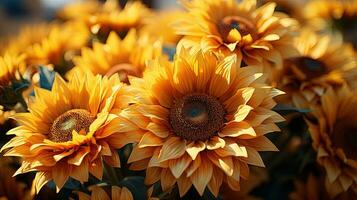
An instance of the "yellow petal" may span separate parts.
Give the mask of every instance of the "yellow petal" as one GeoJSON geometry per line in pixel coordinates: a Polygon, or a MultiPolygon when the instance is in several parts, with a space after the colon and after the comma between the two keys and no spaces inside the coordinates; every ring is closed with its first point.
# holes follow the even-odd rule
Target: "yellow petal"
{"type": "Polygon", "coordinates": [[[185,155],[180,158],[172,160],[169,161],[169,166],[172,173],[175,178],[178,179],[186,169],[188,167],[192,160],[188,155],[185,155]]]}
{"type": "Polygon", "coordinates": [[[185,153],[186,147],[185,141],[178,137],[171,137],[164,143],[160,152],[159,157],[160,162],[162,162],[168,160],[177,158],[181,156],[185,153]]]}
{"type": "Polygon", "coordinates": [[[206,146],[204,142],[198,141],[196,142],[192,142],[186,146],[186,152],[191,156],[192,160],[195,160],[198,154],[206,148],[206,146]]]}
{"type": "Polygon", "coordinates": [[[211,179],[213,171],[213,168],[211,163],[209,162],[202,162],[200,166],[190,177],[191,180],[198,193],[202,196],[207,185],[211,179]]]}

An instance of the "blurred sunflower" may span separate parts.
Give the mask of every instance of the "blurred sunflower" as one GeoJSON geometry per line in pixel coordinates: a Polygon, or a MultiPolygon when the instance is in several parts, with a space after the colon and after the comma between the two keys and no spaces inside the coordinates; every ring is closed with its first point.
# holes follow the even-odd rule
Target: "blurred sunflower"
{"type": "Polygon", "coordinates": [[[72,22],[67,22],[67,23],[52,27],[47,37],[44,37],[40,42],[33,45],[26,51],[27,57],[27,63],[30,65],[52,65],[59,73],[63,74],[72,67],[71,61],[72,57],[78,53],[81,48],[87,45],[90,36],[89,32],[87,28],[84,24],[79,22],[74,21],[72,22]]]}
{"type": "Polygon", "coordinates": [[[10,159],[1,158],[0,161],[0,199],[3,200],[29,200],[34,198],[32,197],[31,197],[29,189],[28,189],[24,183],[18,181],[12,177],[12,175],[15,171],[10,167],[11,161],[10,159]]]}
{"type": "Polygon", "coordinates": [[[118,73],[122,82],[128,82],[127,75],[141,77],[143,72],[145,69],[145,61],[156,58],[162,54],[162,49],[161,42],[153,40],[149,35],[145,34],[140,35],[136,33],[136,29],[132,29],[123,40],[115,32],[111,32],[105,44],[94,41],[93,48],[83,48],[80,56],[74,58],[74,62],[76,66],[69,74],[70,77],[72,72],[79,71],[83,72],[89,70],[95,74],[110,75],[108,76],[118,73]]]}
{"type": "Polygon", "coordinates": [[[357,38],[355,37],[357,33],[357,27],[356,23],[357,17],[357,0],[313,0],[308,2],[304,8],[304,15],[308,23],[314,28],[321,30],[331,29],[340,31],[344,37],[345,41],[350,42],[354,45],[355,49],[357,46],[357,38]]]}
{"type": "Polygon", "coordinates": [[[129,137],[125,134],[119,134],[123,130],[128,131],[135,130],[131,127],[122,127],[120,118],[110,113],[119,110],[128,104],[129,99],[126,97],[129,93],[127,86],[121,84],[118,76],[107,77],[95,76],[88,73],[84,75],[77,74],[73,75],[71,80],[67,83],[57,74],[51,91],[35,87],[35,100],[29,104],[29,113],[18,113],[13,117],[20,125],[7,133],[16,136],[2,147],[2,151],[7,150],[4,155],[22,157],[23,161],[21,166],[14,175],[33,171],[37,171],[34,181],[35,192],[39,191],[48,181],[53,180],[58,191],[62,188],[66,181],[71,177],[81,182],[87,181],[89,173],[99,179],[103,176],[103,159],[109,166],[120,167],[120,161],[116,149],[122,147],[120,137],[129,137]]]}
{"type": "Polygon", "coordinates": [[[136,104],[123,111],[120,115],[129,119],[142,130],[136,133],[139,138],[128,160],[133,170],[141,170],[146,169],[146,184],[152,184],[160,180],[162,188],[165,192],[177,183],[181,198],[193,185],[201,196],[207,187],[216,197],[223,182],[227,183],[233,190],[239,190],[240,177],[247,179],[249,175],[249,165],[264,166],[258,151],[277,151],[276,147],[263,135],[280,129],[274,124],[284,120],[280,115],[271,110],[276,104],[272,98],[283,93],[263,84],[259,78],[263,75],[257,72],[259,67],[249,67],[240,68],[242,62],[234,54],[220,61],[210,52],[204,53],[190,54],[189,50],[181,49],[171,64],[165,60],[158,60],[148,63],[148,67],[142,79],[133,77],[130,81],[135,91],[136,104]]]}
{"type": "Polygon", "coordinates": [[[3,55],[5,56],[0,56],[0,90],[4,87],[9,85],[14,81],[18,79],[19,79],[19,72],[24,70],[26,68],[25,59],[25,55],[18,55],[10,53],[9,54],[8,52],[3,55]]]}
{"type": "Polygon", "coordinates": [[[110,0],[112,1],[107,1],[99,11],[91,15],[88,22],[91,28],[92,33],[102,35],[106,35],[110,33],[108,32],[114,31],[123,36],[132,28],[137,28],[142,27],[144,19],[150,16],[151,12],[144,4],[139,1],[128,2],[122,10],[116,0],[110,0]]]}
{"type": "Polygon", "coordinates": [[[321,106],[315,106],[312,108],[314,111],[315,120],[308,121],[309,130],[313,141],[313,146],[317,153],[317,160],[319,164],[323,166],[326,172],[325,184],[326,190],[331,198],[333,198],[345,195],[351,195],[349,199],[356,199],[357,195],[357,159],[356,138],[357,124],[356,117],[357,109],[356,105],[357,101],[357,96],[355,92],[352,92],[346,85],[336,90],[329,88],[321,98],[321,106]]]}
{"type": "Polygon", "coordinates": [[[347,81],[352,83],[355,79],[356,75],[357,60],[354,56],[353,47],[344,43],[331,35],[327,34],[319,34],[312,30],[306,28],[301,31],[300,36],[295,39],[295,47],[300,51],[300,56],[290,58],[285,60],[283,69],[279,71],[275,74],[275,82],[279,88],[286,92],[288,94],[283,97],[285,102],[293,102],[294,105],[300,108],[307,108],[312,103],[316,103],[327,87],[332,86],[339,86],[347,81]]]}
{"type": "Polygon", "coordinates": [[[320,180],[320,178],[312,174],[309,174],[306,180],[307,181],[297,180],[294,183],[295,187],[295,191],[294,191],[289,195],[289,199],[292,200],[322,200],[320,199],[328,200],[329,198],[325,191],[321,186],[324,182],[320,180]]]}
{"type": "Polygon", "coordinates": [[[93,186],[95,187],[90,187],[89,190],[91,191],[91,195],[86,194],[82,192],[78,192],[78,194],[79,200],[95,200],[99,199],[104,200],[133,200],[133,197],[130,191],[130,190],[125,187],[113,186],[111,188],[111,192],[110,190],[109,195],[106,190],[98,186],[93,186]]]}
{"type": "Polygon", "coordinates": [[[10,53],[15,55],[25,53],[29,46],[32,46],[33,44],[41,42],[43,38],[47,37],[52,27],[56,25],[53,24],[35,24],[37,25],[28,26],[24,28],[20,31],[20,33],[13,37],[9,38],[5,41],[4,40],[4,44],[0,49],[1,54],[5,54],[5,52],[10,53]]]}
{"type": "Polygon", "coordinates": [[[84,1],[76,1],[72,2],[65,6],[57,12],[57,15],[60,19],[65,20],[80,20],[87,21],[92,14],[94,14],[100,10],[103,5],[98,1],[96,0],[88,0],[84,1]]]}
{"type": "Polygon", "coordinates": [[[179,35],[175,33],[175,31],[173,27],[173,23],[178,19],[182,19],[188,16],[181,10],[176,9],[178,10],[169,10],[160,12],[144,20],[145,26],[139,31],[145,33],[152,35],[153,37],[157,37],[161,39],[165,45],[172,46],[176,46],[176,45],[182,37],[182,36],[179,35]]]}
{"type": "Polygon", "coordinates": [[[268,3],[256,9],[256,0],[245,0],[238,2],[235,0],[194,0],[192,1],[183,1],[184,6],[187,8],[189,16],[185,19],[178,21],[175,27],[177,33],[184,36],[180,43],[186,47],[195,46],[204,50],[209,50],[220,51],[225,54],[236,53],[239,57],[243,57],[244,63],[249,65],[264,64],[265,71],[268,77],[270,76],[270,67],[280,68],[284,58],[293,56],[297,53],[294,49],[292,43],[292,38],[294,33],[291,29],[297,25],[295,20],[289,18],[283,14],[274,12],[276,5],[275,3],[268,3]]]}

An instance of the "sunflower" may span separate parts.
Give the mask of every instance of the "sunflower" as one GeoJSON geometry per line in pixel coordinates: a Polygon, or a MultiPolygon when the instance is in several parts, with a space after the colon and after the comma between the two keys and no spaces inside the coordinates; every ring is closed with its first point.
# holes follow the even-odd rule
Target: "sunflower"
{"type": "Polygon", "coordinates": [[[40,42],[44,39],[43,38],[47,37],[49,33],[53,26],[57,26],[54,24],[35,24],[37,25],[28,26],[23,28],[16,36],[9,38],[7,38],[7,40],[3,42],[3,46],[0,49],[1,54],[10,53],[15,55],[16,54],[20,54],[25,53],[25,50],[29,48],[28,47],[40,42]]]}
{"type": "Polygon", "coordinates": [[[274,12],[276,5],[275,3],[268,3],[256,9],[256,0],[245,0],[238,2],[235,0],[194,0],[192,1],[183,1],[185,7],[187,8],[189,17],[187,19],[179,20],[175,25],[176,32],[184,37],[179,44],[188,47],[193,47],[201,48],[205,51],[208,50],[219,51],[225,54],[236,53],[238,57],[242,56],[244,63],[249,65],[264,64],[266,73],[269,78],[271,68],[280,68],[282,64],[283,58],[294,56],[297,52],[294,49],[292,43],[293,29],[297,24],[293,19],[289,18],[281,13],[274,12]]]}
{"type": "Polygon", "coordinates": [[[47,37],[43,38],[39,43],[36,43],[29,47],[26,52],[27,56],[27,63],[30,65],[53,65],[55,70],[63,74],[71,67],[71,59],[82,47],[86,46],[90,35],[88,29],[83,23],[74,21],[72,22],[67,22],[67,23],[52,27],[47,37]]]}
{"type": "Polygon", "coordinates": [[[136,133],[139,139],[128,160],[133,170],[141,170],[146,169],[146,184],[152,184],[160,180],[163,191],[167,190],[177,182],[181,198],[193,185],[201,196],[207,187],[216,197],[223,181],[235,190],[239,190],[240,177],[248,178],[249,172],[248,164],[260,166],[265,166],[257,151],[277,151],[276,147],[263,135],[267,133],[280,130],[275,124],[284,120],[280,115],[270,109],[276,104],[272,98],[283,92],[264,85],[259,78],[263,75],[257,72],[259,67],[249,67],[240,68],[241,61],[234,54],[219,61],[211,52],[192,54],[186,49],[180,49],[172,64],[165,60],[156,60],[148,63],[148,67],[142,79],[133,77],[130,82],[136,92],[133,98],[138,101],[119,114],[137,124],[141,131],[136,133]]]}
{"type": "Polygon", "coordinates": [[[19,72],[24,70],[26,68],[25,59],[25,55],[22,54],[20,55],[13,54],[8,52],[3,55],[5,56],[0,56],[0,90],[4,87],[10,85],[11,83],[19,78],[19,72]]]}
{"type": "Polygon", "coordinates": [[[311,0],[304,8],[304,15],[308,23],[313,27],[319,30],[324,30],[328,29],[337,30],[341,32],[344,37],[345,41],[350,42],[354,45],[355,49],[357,46],[357,40],[355,36],[357,28],[356,22],[357,18],[357,0],[311,0]]]}
{"type": "Polygon", "coordinates": [[[309,130],[313,141],[313,146],[317,153],[317,161],[325,169],[326,173],[325,184],[326,190],[332,198],[345,195],[349,195],[357,197],[357,158],[356,139],[357,121],[355,116],[357,111],[356,109],[357,97],[356,93],[351,91],[345,84],[341,88],[334,90],[330,87],[321,98],[321,106],[313,106],[315,121],[313,118],[308,121],[309,130]]]}
{"type": "Polygon", "coordinates": [[[95,34],[99,33],[105,35],[109,33],[110,31],[114,31],[121,34],[126,33],[129,29],[134,28],[138,28],[142,27],[145,18],[149,17],[151,15],[151,11],[143,4],[139,1],[128,2],[122,10],[116,1],[107,1],[99,10],[99,11],[91,15],[88,21],[92,31],[95,34]]]}
{"type": "Polygon", "coordinates": [[[124,39],[121,39],[115,32],[111,32],[105,44],[94,41],[93,48],[83,48],[81,55],[74,58],[74,62],[76,66],[68,76],[75,71],[84,71],[89,70],[95,74],[110,75],[108,76],[118,73],[122,82],[127,82],[127,75],[131,75],[141,77],[143,72],[145,69],[145,61],[156,58],[162,54],[161,41],[156,41],[146,34],[137,34],[135,29],[131,29],[124,39]]]}
{"type": "Polygon", "coordinates": [[[133,200],[133,197],[130,191],[130,190],[125,187],[113,186],[111,186],[110,193],[109,195],[103,188],[102,188],[98,186],[93,186],[88,189],[91,191],[91,195],[86,194],[82,192],[78,192],[78,194],[79,200],[89,200],[93,199],[110,200],[133,200]]]}
{"type": "Polygon", "coordinates": [[[174,10],[169,10],[160,12],[148,18],[144,21],[145,25],[141,28],[140,32],[147,33],[155,37],[161,38],[164,44],[170,46],[176,46],[176,45],[182,37],[182,36],[176,34],[174,29],[172,25],[177,19],[181,19],[188,16],[181,10],[178,9],[174,10]]]}
{"type": "Polygon", "coordinates": [[[10,165],[13,164],[11,159],[9,159],[1,158],[0,163],[0,199],[3,200],[28,200],[33,199],[28,188],[27,189],[25,184],[13,178],[12,174],[16,171],[12,169],[10,165]]]}
{"type": "Polygon", "coordinates": [[[330,86],[339,86],[346,82],[346,80],[351,83],[353,82],[356,72],[357,63],[354,54],[352,46],[345,44],[339,39],[328,34],[319,34],[312,30],[305,27],[301,32],[300,36],[295,39],[295,47],[299,50],[300,56],[290,58],[285,60],[283,69],[277,72],[275,76],[275,81],[279,88],[287,93],[285,101],[290,102],[292,101],[294,105],[300,108],[307,108],[310,103],[316,103],[329,85],[330,86]]]}
{"type": "Polygon", "coordinates": [[[120,161],[116,149],[122,147],[121,138],[127,134],[119,134],[123,131],[134,131],[135,127],[122,126],[121,118],[111,113],[125,107],[130,100],[126,97],[129,93],[127,86],[121,84],[118,76],[107,77],[95,76],[88,73],[84,75],[74,74],[69,82],[66,82],[57,74],[51,91],[35,87],[35,100],[29,104],[29,113],[17,113],[13,118],[21,125],[7,132],[11,135],[16,135],[9,142],[2,147],[2,151],[7,150],[4,155],[22,157],[23,161],[21,166],[14,175],[33,171],[37,171],[34,181],[36,193],[49,181],[53,180],[58,191],[62,188],[69,176],[81,182],[87,181],[89,172],[98,179],[102,179],[103,169],[103,159],[109,166],[120,167],[120,161]]]}

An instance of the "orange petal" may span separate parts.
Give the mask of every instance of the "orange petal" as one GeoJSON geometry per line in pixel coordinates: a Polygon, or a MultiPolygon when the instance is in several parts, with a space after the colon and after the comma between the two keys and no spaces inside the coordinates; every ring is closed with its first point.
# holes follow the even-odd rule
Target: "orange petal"
{"type": "Polygon", "coordinates": [[[163,145],[159,155],[159,161],[162,162],[168,160],[177,158],[181,156],[185,153],[186,147],[185,141],[178,137],[172,137],[168,139],[163,145]]]}
{"type": "Polygon", "coordinates": [[[195,160],[198,154],[206,148],[206,147],[205,143],[201,141],[196,141],[198,142],[192,142],[186,146],[186,152],[191,156],[192,160],[195,160]]]}

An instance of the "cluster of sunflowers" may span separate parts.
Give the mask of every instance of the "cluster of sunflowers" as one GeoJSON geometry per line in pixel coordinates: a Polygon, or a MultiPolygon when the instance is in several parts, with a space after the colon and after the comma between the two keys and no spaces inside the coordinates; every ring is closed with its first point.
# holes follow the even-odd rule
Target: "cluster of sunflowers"
{"type": "Polygon", "coordinates": [[[274,199],[308,200],[357,199],[357,0],[314,0],[306,1],[284,0],[179,0],[183,9],[155,12],[138,1],[130,1],[122,8],[116,0],[99,1],[88,0],[68,5],[58,11],[54,22],[27,27],[17,35],[0,43],[0,143],[1,147],[0,170],[0,199],[14,200],[21,199],[110,199],[114,200],[169,199],[274,199]]]}

